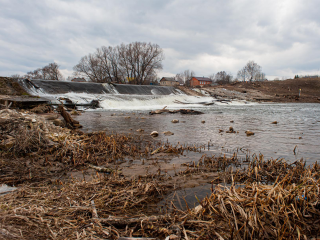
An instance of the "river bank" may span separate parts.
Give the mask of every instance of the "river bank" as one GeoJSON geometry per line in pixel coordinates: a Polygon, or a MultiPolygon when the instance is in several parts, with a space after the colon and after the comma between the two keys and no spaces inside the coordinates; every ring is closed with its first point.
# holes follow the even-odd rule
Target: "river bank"
{"type": "Polygon", "coordinates": [[[293,79],[272,81],[256,82],[236,82],[220,86],[210,87],[205,87],[202,89],[208,91],[211,95],[224,98],[239,99],[250,101],[266,102],[297,103],[320,103],[320,80],[317,78],[302,78],[300,79],[293,79]]]}
{"type": "Polygon", "coordinates": [[[246,238],[275,239],[281,237],[315,236],[319,231],[319,173],[319,165],[315,164],[307,167],[300,161],[289,164],[283,160],[267,160],[261,155],[251,159],[238,157],[236,153],[231,156],[208,156],[200,153],[206,146],[190,146],[183,144],[171,144],[144,136],[135,130],[133,134],[118,134],[114,132],[82,132],[53,125],[58,113],[50,113],[43,115],[6,109],[0,112],[1,126],[1,140],[0,183],[19,188],[13,192],[0,197],[0,238],[9,239],[66,239],[117,239],[121,237],[153,237],[157,239],[199,239],[229,238],[240,239],[246,238]],[[182,209],[183,199],[178,200],[179,204],[169,201],[164,205],[157,205],[170,194],[174,194],[177,190],[198,186],[202,184],[211,184],[211,192],[207,197],[200,199],[197,207],[192,206],[182,209]],[[195,153],[192,161],[171,164],[170,160],[190,153],[195,153]]]}

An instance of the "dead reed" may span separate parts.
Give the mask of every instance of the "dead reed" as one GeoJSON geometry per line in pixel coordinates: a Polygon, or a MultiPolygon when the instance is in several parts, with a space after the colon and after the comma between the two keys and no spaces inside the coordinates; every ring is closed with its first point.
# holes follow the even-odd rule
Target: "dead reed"
{"type": "Polygon", "coordinates": [[[20,116],[14,116],[15,120],[2,119],[0,140],[6,148],[2,150],[0,162],[0,183],[22,184],[17,191],[0,197],[0,239],[117,239],[121,236],[165,238],[171,236],[171,239],[306,239],[317,236],[320,231],[320,167],[317,163],[309,167],[301,160],[290,164],[283,159],[264,159],[263,155],[255,156],[251,159],[240,160],[235,153],[232,157],[203,156],[199,159],[185,165],[186,169],[173,176],[188,180],[188,176],[217,172],[215,177],[207,180],[212,183],[210,195],[199,201],[199,206],[193,209],[181,210],[172,204],[172,209],[161,209],[156,205],[168,194],[176,190],[172,184],[172,176],[163,173],[159,167],[158,174],[146,174],[136,179],[127,179],[117,171],[101,174],[97,172],[90,181],[74,180],[62,181],[60,176],[71,169],[85,169],[90,166],[99,171],[99,167],[131,159],[148,159],[159,153],[182,154],[186,151],[196,151],[201,152],[202,146],[185,146],[166,143],[146,141],[139,136],[131,135],[107,134],[102,132],[86,134],[79,131],[72,132],[50,126],[45,123],[28,121],[20,116]]]}
{"type": "Polygon", "coordinates": [[[155,205],[168,193],[173,191],[172,185],[167,185],[164,178],[154,179],[127,180],[114,173],[106,177],[98,174],[91,182],[77,181],[68,183],[56,182],[50,185],[27,186],[14,193],[1,198],[0,207],[0,222],[3,233],[25,239],[33,235],[35,239],[49,238],[54,239],[105,239],[116,239],[120,236],[147,237],[156,237],[161,240],[170,235],[180,239],[307,239],[317,234],[320,229],[320,192],[319,187],[320,181],[318,163],[308,167],[301,161],[289,165],[283,160],[270,160],[266,161],[262,160],[250,162],[248,166],[241,174],[246,175],[246,179],[242,178],[245,186],[240,187],[235,183],[236,171],[230,174],[232,181],[229,187],[212,183],[212,194],[199,202],[199,206],[194,209],[180,210],[174,206],[165,214],[155,205]],[[253,176],[258,180],[264,175],[272,175],[276,169],[280,170],[278,176],[272,184],[266,184],[260,181],[253,181],[253,176]]]}

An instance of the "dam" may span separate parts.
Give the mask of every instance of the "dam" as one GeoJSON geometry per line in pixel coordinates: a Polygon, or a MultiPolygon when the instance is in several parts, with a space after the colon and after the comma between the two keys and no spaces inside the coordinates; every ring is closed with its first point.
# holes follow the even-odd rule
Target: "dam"
{"type": "MultiPolygon", "coordinates": [[[[84,82],[74,82],[47,80],[36,80],[22,79],[17,82],[26,92],[32,96],[36,96],[42,99],[47,99],[48,103],[53,105],[57,105],[62,103],[67,106],[86,109],[87,108],[114,109],[124,110],[135,109],[154,109],[158,107],[171,106],[169,107],[177,108],[186,107],[185,105],[178,103],[185,102],[192,103],[205,102],[212,102],[213,97],[201,97],[188,95],[177,88],[170,86],[144,85],[116,84],[84,82]]],[[[191,103],[188,107],[192,107],[191,103]]]]}

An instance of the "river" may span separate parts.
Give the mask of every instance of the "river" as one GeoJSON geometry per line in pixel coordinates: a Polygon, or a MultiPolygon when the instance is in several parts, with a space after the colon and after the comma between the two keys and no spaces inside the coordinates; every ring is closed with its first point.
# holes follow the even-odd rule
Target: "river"
{"type": "MultiPolygon", "coordinates": [[[[157,131],[161,134],[156,139],[163,141],[168,141],[173,144],[178,143],[183,144],[208,145],[211,147],[205,152],[208,154],[217,154],[232,153],[236,151],[248,154],[262,154],[267,158],[283,158],[291,162],[303,158],[309,165],[319,160],[320,152],[320,109],[319,104],[290,104],[262,103],[246,104],[241,102],[230,104],[217,104],[209,106],[201,106],[195,103],[193,106],[185,105],[172,105],[167,108],[188,107],[205,113],[201,115],[164,114],[154,115],[148,115],[152,105],[144,104],[140,105],[136,103],[130,106],[130,102],[122,104],[117,108],[113,103],[112,108],[85,112],[76,118],[83,126],[83,131],[89,131],[106,130],[110,132],[129,133],[136,133],[136,129],[143,129],[146,137],[153,131],[157,131]],[[231,125],[237,133],[225,133],[231,125]],[[255,133],[253,136],[248,136],[244,133],[247,129],[255,133]],[[170,131],[175,134],[171,136],[164,136],[163,131],[170,131]],[[179,123],[172,123],[172,119],[178,119],[179,123]],[[271,124],[276,120],[278,124],[271,124]],[[220,128],[223,132],[219,132],[220,128]]],[[[157,104],[153,110],[161,108],[165,105],[157,104]]]]}

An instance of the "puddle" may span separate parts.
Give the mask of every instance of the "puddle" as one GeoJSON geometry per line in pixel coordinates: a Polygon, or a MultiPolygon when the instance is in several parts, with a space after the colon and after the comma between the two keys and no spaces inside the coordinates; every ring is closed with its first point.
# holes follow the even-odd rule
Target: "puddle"
{"type": "Polygon", "coordinates": [[[7,194],[16,190],[17,189],[19,189],[15,187],[11,187],[4,184],[3,184],[1,185],[0,186],[0,196],[3,195],[7,194]]]}
{"type": "MultiPolygon", "coordinates": [[[[194,208],[199,205],[199,201],[200,201],[206,197],[211,195],[212,191],[212,185],[210,184],[205,184],[203,185],[192,188],[187,188],[180,190],[174,192],[168,195],[165,199],[160,202],[159,202],[158,206],[163,212],[167,208],[169,212],[170,211],[174,208],[171,203],[173,203],[175,207],[181,210],[187,210],[187,204],[190,209],[194,208]]],[[[232,185],[230,184],[224,184],[222,183],[218,185],[214,185],[213,187],[217,187],[219,186],[221,188],[225,187],[229,187],[232,185]]],[[[245,186],[242,184],[238,184],[234,187],[236,188],[243,187],[245,186]]]]}
{"type": "Polygon", "coordinates": [[[189,208],[193,208],[200,204],[198,202],[198,198],[200,202],[204,197],[211,195],[211,184],[206,184],[192,188],[188,188],[176,191],[170,194],[162,201],[157,205],[162,209],[166,209],[167,207],[169,211],[171,209],[173,208],[171,202],[175,205],[178,209],[185,210],[187,209],[186,204],[187,202],[189,208]]]}

